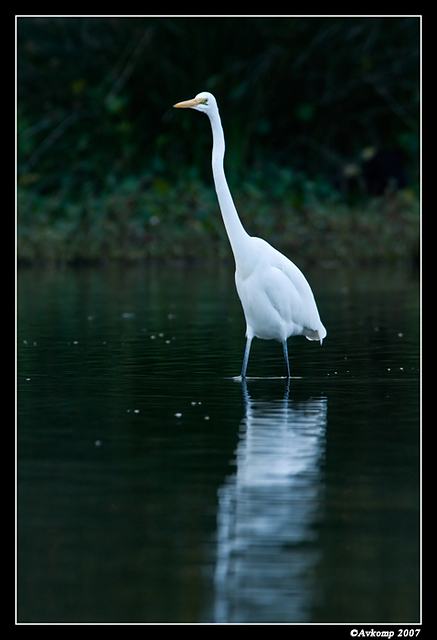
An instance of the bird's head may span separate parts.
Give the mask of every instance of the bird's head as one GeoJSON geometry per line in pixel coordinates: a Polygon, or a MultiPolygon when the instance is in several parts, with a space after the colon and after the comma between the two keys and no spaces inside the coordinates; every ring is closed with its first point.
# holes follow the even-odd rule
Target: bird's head
{"type": "Polygon", "coordinates": [[[215,98],[211,93],[207,92],[201,92],[193,99],[177,103],[174,105],[174,108],[189,108],[206,113],[208,115],[217,110],[217,104],[215,98]]]}

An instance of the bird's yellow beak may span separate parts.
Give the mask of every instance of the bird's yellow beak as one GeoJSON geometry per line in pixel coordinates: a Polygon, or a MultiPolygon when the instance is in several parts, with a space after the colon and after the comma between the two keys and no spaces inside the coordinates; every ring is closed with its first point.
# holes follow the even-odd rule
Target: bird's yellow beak
{"type": "Polygon", "coordinates": [[[204,101],[200,98],[195,98],[190,100],[179,102],[173,105],[174,108],[192,108],[203,102],[204,101]]]}

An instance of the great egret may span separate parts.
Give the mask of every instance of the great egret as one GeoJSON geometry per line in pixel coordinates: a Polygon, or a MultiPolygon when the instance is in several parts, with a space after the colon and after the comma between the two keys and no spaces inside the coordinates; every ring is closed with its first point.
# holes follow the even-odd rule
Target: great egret
{"type": "Polygon", "coordinates": [[[235,279],[237,291],[244,311],[246,322],[246,345],[240,378],[245,379],[252,340],[256,337],[263,339],[276,339],[282,343],[288,378],[290,373],[287,344],[288,336],[303,335],[310,340],[319,340],[321,344],[327,333],[321,321],[313,293],[307,280],[297,266],[263,239],[249,236],[242,225],[233,201],[224,172],[224,160],[225,148],[224,135],[216,99],[210,92],[201,92],[193,99],[175,104],[174,108],[190,108],[205,113],[209,118],[213,134],[212,170],[216,192],[223,220],[236,263],[235,279]]]}

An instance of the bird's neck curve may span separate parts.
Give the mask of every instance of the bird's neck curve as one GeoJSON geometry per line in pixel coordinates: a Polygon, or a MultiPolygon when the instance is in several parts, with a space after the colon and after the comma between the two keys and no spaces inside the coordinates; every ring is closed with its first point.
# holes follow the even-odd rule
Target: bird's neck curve
{"type": "Polygon", "coordinates": [[[225,143],[223,130],[218,110],[210,115],[210,120],[213,138],[212,161],[212,170],[216,192],[224,224],[231,246],[235,260],[237,264],[243,262],[247,253],[245,250],[248,244],[250,237],[245,230],[240,220],[227,183],[224,170],[225,143]]]}

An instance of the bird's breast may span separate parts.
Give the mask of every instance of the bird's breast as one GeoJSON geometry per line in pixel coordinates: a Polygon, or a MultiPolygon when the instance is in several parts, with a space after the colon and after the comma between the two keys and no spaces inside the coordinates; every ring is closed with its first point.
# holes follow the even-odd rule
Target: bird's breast
{"type": "Polygon", "coordinates": [[[271,267],[265,267],[254,270],[248,277],[240,277],[236,272],[236,281],[237,291],[240,298],[248,325],[256,336],[263,339],[271,339],[284,340],[295,331],[293,316],[299,306],[299,297],[292,284],[281,271],[271,267]]]}

